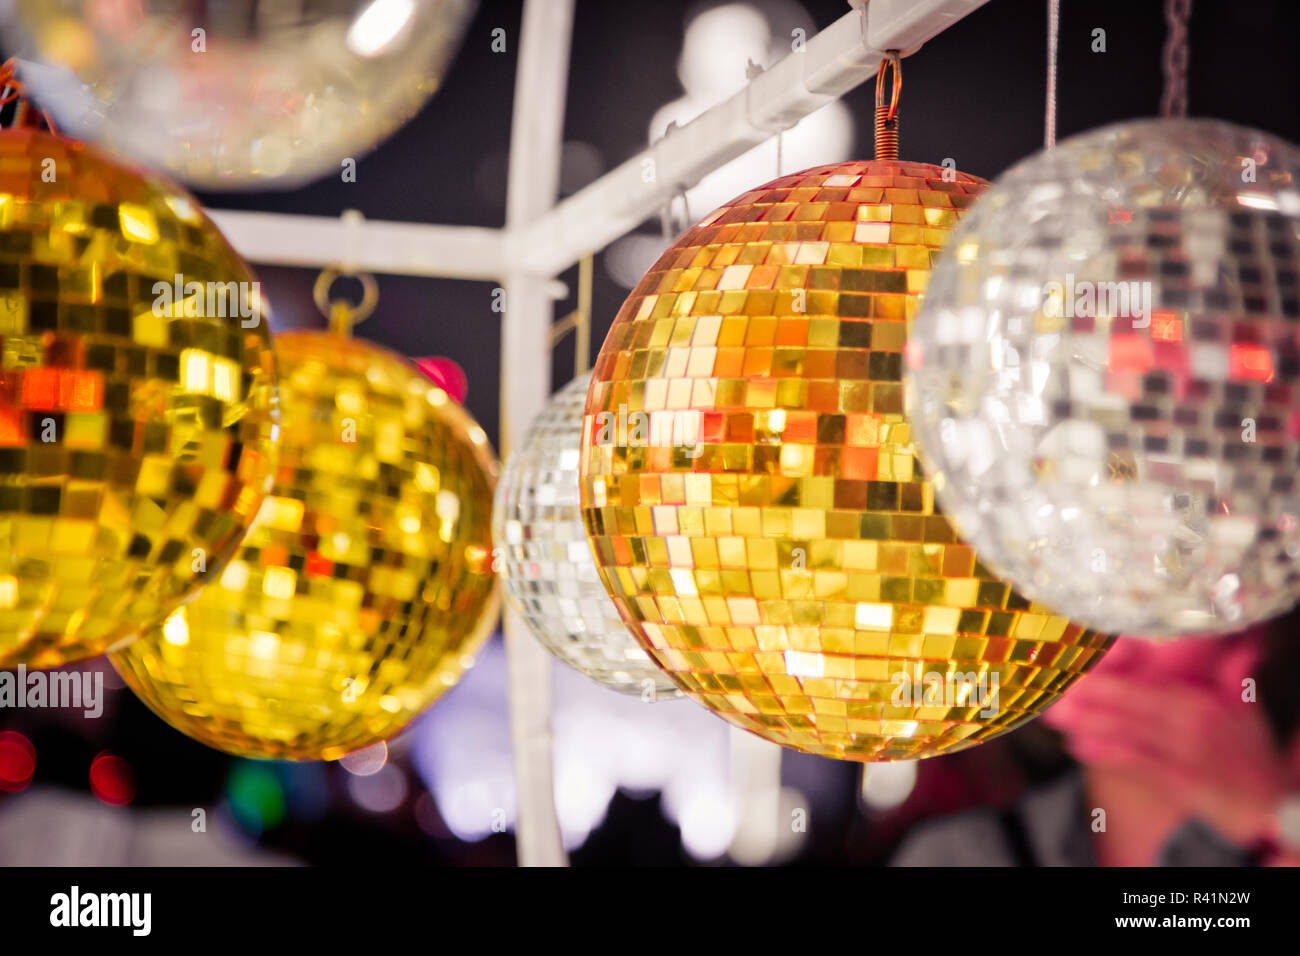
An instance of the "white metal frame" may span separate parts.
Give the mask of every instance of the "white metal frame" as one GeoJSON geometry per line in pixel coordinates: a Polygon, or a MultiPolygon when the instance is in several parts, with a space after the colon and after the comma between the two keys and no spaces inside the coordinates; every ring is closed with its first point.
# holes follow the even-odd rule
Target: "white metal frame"
{"type": "MultiPolygon", "coordinates": [[[[526,0],[514,97],[505,228],[497,229],[235,211],[212,211],[213,218],[245,259],[265,264],[323,268],[346,260],[350,268],[379,273],[500,281],[505,287],[501,367],[501,453],[504,457],[551,395],[550,362],[538,359],[549,352],[555,277],[588,253],[597,251],[655,214],[682,189],[867,80],[877,71],[883,50],[910,53],[988,0],[848,0],[852,10],[754,78],[741,90],[556,205],[574,0],[526,0]]],[[[564,865],[565,857],[555,813],[552,779],[550,657],[514,614],[504,614],[518,802],[518,858],[521,865],[564,865]]]]}
{"type": "MultiPolygon", "coordinates": [[[[360,228],[356,268],[378,273],[500,281],[519,269],[549,279],[654,216],[678,191],[864,82],[876,72],[883,50],[910,52],[988,0],[870,0],[807,40],[802,52],[793,52],[748,82],[746,87],[566,199],[531,216],[509,216],[504,229],[367,220],[360,228]],[[646,168],[655,172],[647,182],[646,168]]],[[[214,210],[213,217],[245,259],[266,264],[320,268],[337,263],[346,241],[354,238],[346,224],[332,217],[214,210]]],[[[568,56],[526,60],[524,52],[531,40],[530,24],[544,22],[531,8],[545,8],[548,18],[572,20],[572,0],[526,0],[512,135],[526,127],[539,134],[543,116],[519,120],[520,108],[533,85],[567,81],[568,56]],[[529,74],[530,67],[553,72],[529,74]]],[[[558,156],[541,151],[540,137],[528,141],[537,151],[527,161],[541,168],[557,168],[558,156]]],[[[512,164],[520,144],[512,139],[512,164]]],[[[562,121],[563,107],[548,119],[562,121]]]]}

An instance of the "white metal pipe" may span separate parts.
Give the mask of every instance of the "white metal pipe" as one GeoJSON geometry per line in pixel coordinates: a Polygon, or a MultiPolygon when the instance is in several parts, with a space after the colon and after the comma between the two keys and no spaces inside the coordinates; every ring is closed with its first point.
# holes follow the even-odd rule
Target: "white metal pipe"
{"type": "MultiPolygon", "coordinates": [[[[545,213],[557,199],[574,0],[527,0],[524,10],[514,97],[507,190],[507,229],[518,229],[545,213]]],[[[552,734],[552,658],[517,615],[508,611],[504,618],[511,727],[518,811],[516,833],[518,864],[525,866],[562,866],[567,862],[555,809],[552,734]]],[[[501,362],[501,454],[507,454],[550,398],[552,302],[548,294],[549,278],[514,270],[506,276],[501,362]]]]}
{"type": "Polygon", "coordinates": [[[748,866],[766,865],[776,857],[785,842],[782,837],[789,832],[790,822],[781,818],[781,770],[783,747],[732,725],[729,729],[729,789],[736,826],[727,852],[735,862],[748,866]]]}
{"type": "Polygon", "coordinates": [[[209,210],[209,214],[239,253],[248,260],[263,264],[319,268],[337,264],[347,255],[355,259],[351,266],[362,271],[390,274],[496,280],[506,273],[504,232],[496,229],[372,220],[353,225],[334,217],[223,210],[209,210]]]}
{"type": "Polygon", "coordinates": [[[921,3],[916,0],[868,0],[865,41],[868,48],[878,50],[898,50],[904,57],[914,52],[925,42],[988,1],[986,0],[937,0],[921,3]]]}

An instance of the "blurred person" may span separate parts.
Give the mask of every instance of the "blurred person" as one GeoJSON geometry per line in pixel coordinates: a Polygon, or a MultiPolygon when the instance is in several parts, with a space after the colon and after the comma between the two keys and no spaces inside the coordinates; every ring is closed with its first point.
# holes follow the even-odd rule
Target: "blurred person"
{"type": "Polygon", "coordinates": [[[1044,715],[1043,722],[1059,731],[1078,766],[1048,783],[1030,790],[1008,809],[983,808],[925,824],[903,842],[892,865],[995,865],[1211,866],[1300,865],[1300,636],[1300,612],[1224,638],[1192,637],[1163,642],[1123,637],[1097,667],[1044,715]]]}

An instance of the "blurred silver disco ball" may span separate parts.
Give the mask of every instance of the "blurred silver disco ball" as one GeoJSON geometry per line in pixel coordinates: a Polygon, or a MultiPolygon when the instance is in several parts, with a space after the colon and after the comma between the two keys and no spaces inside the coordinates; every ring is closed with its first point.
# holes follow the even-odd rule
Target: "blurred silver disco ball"
{"type": "Polygon", "coordinates": [[[205,190],[289,188],[329,174],[344,176],[344,160],[358,160],[415,113],[440,84],[474,8],[474,0],[146,0],[10,0],[0,6],[0,30],[7,52],[21,58],[19,75],[32,99],[69,135],[98,142],[205,190]]]}
{"type": "Polygon", "coordinates": [[[582,426],[590,375],[581,375],[556,394],[537,418],[519,447],[510,455],[496,490],[492,533],[497,551],[496,570],[503,576],[507,598],[541,642],[564,662],[606,687],[652,699],[677,698],[681,693],[649,657],[622,622],[599,577],[580,514],[579,477],[582,426]]]}
{"type": "Polygon", "coordinates": [[[1297,600],[1300,572],[1300,149],[1273,136],[1218,122],[1145,120],[1114,125],[1070,139],[1017,165],[997,181],[960,224],[933,272],[908,345],[907,399],[917,441],[940,503],[992,572],[1008,578],[1028,597],[1093,628],[1153,635],[1230,632],[1283,611],[1297,600]]]}

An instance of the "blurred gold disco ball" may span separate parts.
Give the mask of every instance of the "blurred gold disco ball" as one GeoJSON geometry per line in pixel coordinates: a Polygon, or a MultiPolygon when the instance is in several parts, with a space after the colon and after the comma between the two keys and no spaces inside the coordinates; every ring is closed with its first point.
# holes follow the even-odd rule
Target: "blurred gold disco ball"
{"type": "Polygon", "coordinates": [[[200,189],[290,188],[331,173],[344,174],[343,160],[359,159],[411,117],[440,85],[476,3],[471,0],[299,0],[293,3],[256,0],[213,0],[199,5],[182,0],[134,0],[128,4],[91,0],[17,0],[0,13],[0,28],[8,51],[26,60],[19,73],[29,93],[69,134],[96,141],[173,174],[200,189]]]}
{"type": "Polygon", "coordinates": [[[658,260],[621,308],[598,358],[583,427],[581,501],[601,579],[645,648],[685,692],[734,724],[782,745],[825,756],[861,760],[916,759],[962,749],[1005,732],[1039,713],[1101,656],[1110,641],[1026,600],[987,571],[934,506],[934,491],[918,469],[901,384],[903,352],[935,255],[987,182],[948,168],[878,159],[812,168],[748,192],[704,218],[658,260]]]}
{"type": "Polygon", "coordinates": [[[274,432],[274,379],[268,327],[255,277],[189,195],[164,180],[125,169],[86,144],[19,127],[0,132],[0,667],[51,667],[102,653],[160,620],[220,571],[239,545],[270,483],[274,432]]]}
{"type": "Polygon", "coordinates": [[[497,620],[498,597],[492,572],[490,527],[496,466],[483,429],[402,357],[374,345],[321,332],[294,331],[275,339],[281,376],[282,442],[275,484],[237,558],[198,598],[111,659],[128,684],[163,720],[195,739],[233,755],[270,759],[335,759],[394,735],[458,679],[497,620]]]}

